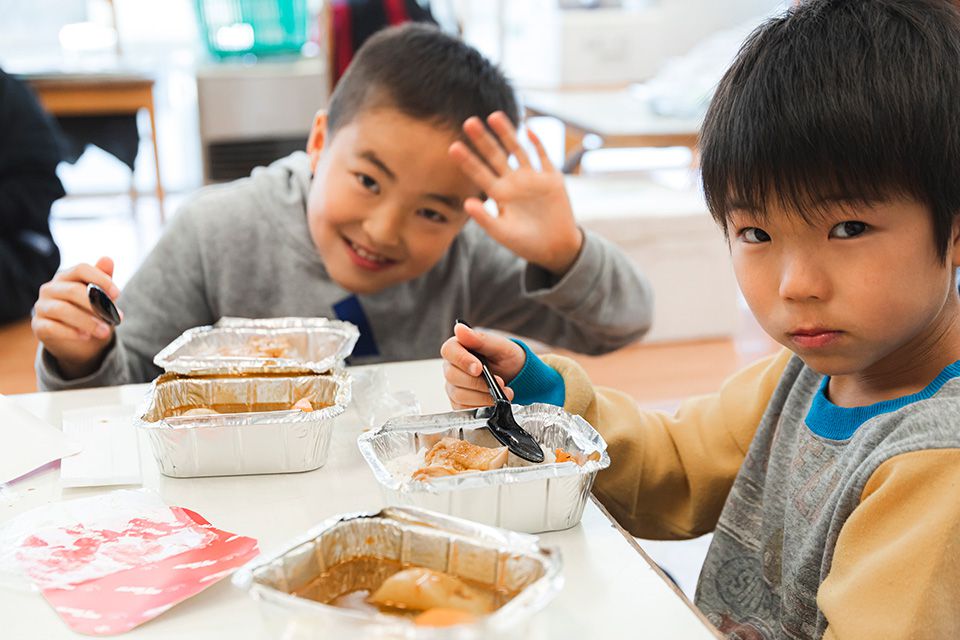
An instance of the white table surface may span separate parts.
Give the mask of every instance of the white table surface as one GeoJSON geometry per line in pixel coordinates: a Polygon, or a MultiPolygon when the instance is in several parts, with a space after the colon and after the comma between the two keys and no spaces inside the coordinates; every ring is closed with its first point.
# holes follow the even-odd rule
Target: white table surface
{"type": "Polygon", "coordinates": [[[646,101],[635,95],[628,89],[610,90],[523,90],[522,95],[525,105],[539,113],[551,116],[584,131],[596,134],[606,139],[621,137],[663,135],[697,135],[701,125],[701,118],[682,118],[661,116],[653,112],[646,101]]]}
{"type": "MultiPolygon", "coordinates": [[[[717,638],[685,600],[660,577],[632,543],[593,502],[588,502],[580,525],[565,531],[541,534],[543,543],[561,548],[566,587],[544,612],[545,639],[627,638],[717,638]]],[[[384,507],[378,486],[358,450],[355,440],[362,428],[352,411],[338,422],[327,463],[319,470],[302,474],[176,479],[159,475],[146,437],[139,438],[144,487],[158,491],[166,503],[193,509],[220,529],[257,538],[263,551],[275,550],[323,519],[339,513],[384,507]]],[[[265,639],[256,604],[226,579],[122,637],[134,638],[265,639]]],[[[0,588],[0,637],[10,640],[85,637],[71,632],[37,592],[0,588]]],[[[119,404],[138,405],[144,396],[146,384],[119,387],[11,396],[18,404],[59,429],[63,410],[119,404]]],[[[39,505],[96,494],[111,489],[61,489],[58,468],[54,467],[27,476],[11,484],[7,499],[0,495],[0,523],[39,505]]],[[[382,365],[394,390],[409,389],[418,394],[424,413],[450,410],[443,392],[439,360],[382,365]]]]}

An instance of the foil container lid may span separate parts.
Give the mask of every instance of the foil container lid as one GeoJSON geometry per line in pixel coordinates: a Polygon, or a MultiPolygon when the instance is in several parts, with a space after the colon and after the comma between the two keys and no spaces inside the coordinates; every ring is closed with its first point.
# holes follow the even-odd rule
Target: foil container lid
{"type": "Polygon", "coordinates": [[[386,461],[398,455],[418,450],[427,444],[421,442],[433,434],[440,436],[457,429],[464,430],[484,429],[489,415],[489,407],[426,415],[400,417],[388,421],[378,429],[361,434],[358,439],[358,447],[379,483],[389,489],[405,493],[429,492],[433,493],[478,488],[520,482],[592,474],[608,467],[610,462],[607,446],[601,435],[580,416],[572,415],[555,405],[536,403],[529,405],[513,405],[514,418],[546,449],[559,447],[568,451],[586,454],[599,452],[600,460],[587,460],[582,466],[572,463],[529,463],[516,459],[520,466],[511,466],[489,471],[471,472],[432,478],[427,482],[406,478],[400,478],[387,466],[386,461]],[[560,429],[547,429],[557,425],[560,429]]]}
{"type": "Polygon", "coordinates": [[[352,323],[324,318],[291,318],[251,319],[224,317],[214,325],[197,327],[187,330],[155,356],[154,363],[168,372],[195,375],[258,373],[295,373],[302,372],[325,373],[339,367],[352,352],[359,336],[359,330],[352,323]]]}
{"type": "Polygon", "coordinates": [[[378,625],[392,629],[407,628],[402,637],[429,638],[448,637],[451,629],[479,633],[468,637],[497,637],[496,630],[508,630],[528,621],[558,594],[563,585],[561,556],[558,549],[541,545],[535,536],[500,529],[416,508],[389,507],[377,512],[355,512],[329,518],[275,552],[262,554],[237,571],[232,578],[233,585],[248,591],[255,599],[268,602],[293,614],[299,611],[337,621],[337,630],[349,629],[352,621],[367,632],[378,625]],[[423,566],[492,585],[508,588],[516,594],[496,610],[473,623],[447,628],[416,627],[411,620],[380,613],[372,614],[347,609],[297,596],[292,593],[318,577],[329,568],[353,558],[375,556],[407,566],[423,566]]]}

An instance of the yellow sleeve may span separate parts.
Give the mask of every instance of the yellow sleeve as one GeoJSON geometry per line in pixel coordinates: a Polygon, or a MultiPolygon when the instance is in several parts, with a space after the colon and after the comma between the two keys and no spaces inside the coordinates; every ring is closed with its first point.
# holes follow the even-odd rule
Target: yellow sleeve
{"type": "Polygon", "coordinates": [[[684,402],[673,417],[665,412],[643,410],[626,394],[611,389],[594,388],[582,368],[571,360],[557,356],[547,356],[543,359],[563,376],[566,390],[565,410],[582,416],[596,428],[606,441],[612,465],[598,474],[593,492],[615,518],[633,535],[655,539],[674,539],[695,537],[714,529],[723,505],[768,403],[792,354],[784,350],[740,371],[727,380],[718,393],[693,398],[684,402]]]}
{"type": "Polygon", "coordinates": [[[828,623],[823,640],[873,639],[912,640],[960,638],[960,460],[960,449],[936,449],[901,454],[881,464],[865,486],[860,502],[840,531],[830,572],[818,591],[818,604],[828,623]]]}

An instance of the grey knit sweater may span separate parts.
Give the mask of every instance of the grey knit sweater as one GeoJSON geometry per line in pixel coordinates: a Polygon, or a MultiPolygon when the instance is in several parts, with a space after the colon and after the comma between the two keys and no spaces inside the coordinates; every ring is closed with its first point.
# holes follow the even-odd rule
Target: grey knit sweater
{"type": "MultiPolygon", "coordinates": [[[[713,623],[732,639],[820,639],[829,624],[817,600],[822,583],[834,569],[834,554],[842,531],[858,508],[874,522],[872,535],[893,540],[923,539],[914,529],[955,521],[957,495],[925,496],[923,486],[913,487],[909,499],[927,501],[941,510],[927,522],[899,522],[891,512],[895,505],[863,507],[865,488],[882,464],[900,461],[907,456],[960,448],[960,362],[950,365],[920,393],[866,407],[844,408],[830,404],[823,391],[824,377],[809,369],[795,355],[787,366],[769,404],[726,501],[699,582],[696,602],[713,623]]],[[[924,581],[926,576],[902,574],[895,579],[922,592],[909,594],[890,606],[902,609],[897,629],[888,628],[885,635],[873,635],[874,619],[853,620],[855,631],[851,632],[846,617],[831,637],[903,637],[903,628],[950,629],[957,603],[949,599],[938,608],[936,591],[943,588],[945,597],[955,593],[958,577],[946,569],[949,579],[924,581]],[[921,610],[934,612],[935,619],[914,621],[909,617],[921,610]],[[930,607],[907,607],[914,597],[931,600],[930,607]]],[[[844,568],[845,575],[858,571],[863,576],[860,591],[887,586],[870,584],[871,563],[892,563],[888,557],[862,557],[856,566],[844,568]]],[[[956,552],[929,548],[929,557],[953,557],[956,552]]],[[[853,611],[862,604],[849,597],[837,605],[853,611]]],[[[929,530],[930,541],[940,532],[929,530]]]]}

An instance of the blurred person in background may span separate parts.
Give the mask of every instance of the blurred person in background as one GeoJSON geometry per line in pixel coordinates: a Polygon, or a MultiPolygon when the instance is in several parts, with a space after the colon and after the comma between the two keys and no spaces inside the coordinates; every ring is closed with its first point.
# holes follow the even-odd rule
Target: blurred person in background
{"type": "Polygon", "coordinates": [[[56,168],[61,156],[54,123],[42,109],[36,98],[25,84],[0,70],[0,324],[27,317],[38,297],[39,288],[56,273],[61,257],[50,232],[49,217],[52,203],[64,195],[62,184],[56,174],[56,168]]]}

